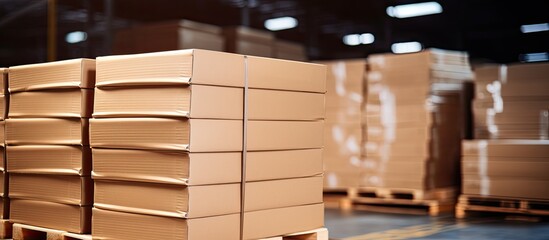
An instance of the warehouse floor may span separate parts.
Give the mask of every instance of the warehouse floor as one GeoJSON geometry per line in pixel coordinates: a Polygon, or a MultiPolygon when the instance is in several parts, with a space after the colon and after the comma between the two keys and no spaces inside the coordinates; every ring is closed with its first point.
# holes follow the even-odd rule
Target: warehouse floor
{"type": "Polygon", "coordinates": [[[514,221],[505,220],[500,217],[496,217],[476,218],[458,221],[451,215],[447,215],[436,217],[408,215],[374,213],[362,211],[357,211],[347,212],[331,209],[326,209],[325,223],[330,232],[330,239],[345,240],[396,239],[428,239],[432,240],[463,239],[483,239],[514,240],[518,239],[539,240],[549,240],[549,222],[536,222],[514,221]]]}

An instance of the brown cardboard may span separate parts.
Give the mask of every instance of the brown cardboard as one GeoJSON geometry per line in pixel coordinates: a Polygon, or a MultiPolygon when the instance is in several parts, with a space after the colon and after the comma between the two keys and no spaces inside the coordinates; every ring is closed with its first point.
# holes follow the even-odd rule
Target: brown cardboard
{"type": "Polygon", "coordinates": [[[482,157],[464,156],[462,160],[462,174],[467,175],[474,175],[488,177],[503,177],[527,179],[542,179],[549,180],[549,176],[547,173],[547,169],[549,169],[549,157],[547,156],[542,158],[502,157],[490,157],[484,158],[482,157]]]}
{"type": "Polygon", "coordinates": [[[90,177],[85,177],[65,175],[28,174],[15,174],[11,173],[9,177],[10,179],[9,184],[10,190],[9,194],[11,198],[28,199],[40,200],[75,205],[91,205],[93,197],[93,185],[90,177]]]}
{"type": "Polygon", "coordinates": [[[302,44],[291,42],[280,40],[276,40],[274,43],[274,57],[276,58],[289,60],[300,61],[307,61],[306,49],[305,48],[302,44]]]}
{"type": "Polygon", "coordinates": [[[18,92],[11,94],[9,117],[14,118],[25,117],[25,118],[48,117],[68,117],[81,118],[90,117],[93,109],[93,103],[94,93],[93,89],[72,89],[68,90],[42,91],[18,92]]]}
{"type": "Polygon", "coordinates": [[[127,55],[109,56],[97,58],[97,73],[96,86],[100,88],[108,86],[165,85],[176,85],[199,84],[222,86],[228,86],[243,87],[245,77],[244,56],[240,55],[209,51],[205,50],[178,50],[173,51],[127,55]]]}
{"type": "Polygon", "coordinates": [[[278,180],[251,182],[247,182],[245,186],[245,197],[244,204],[246,212],[253,211],[286,207],[320,203],[324,200],[322,198],[323,176],[316,176],[314,177],[298,178],[278,180]]]}
{"type": "Polygon", "coordinates": [[[324,208],[323,204],[313,204],[311,205],[307,205],[256,211],[248,212],[244,213],[244,226],[243,239],[255,239],[271,237],[315,229],[323,226],[324,222],[324,208]]]}
{"type": "Polygon", "coordinates": [[[225,37],[225,51],[235,53],[247,55],[259,56],[266,57],[273,57],[273,52],[274,34],[270,32],[250,28],[241,26],[236,27],[229,27],[222,29],[225,37]]]}
{"type": "Polygon", "coordinates": [[[255,120],[318,120],[324,118],[324,94],[320,93],[297,92],[289,91],[284,91],[257,89],[248,89],[248,119],[255,120]]]}
{"type": "Polygon", "coordinates": [[[256,181],[304,177],[315,176],[323,173],[322,163],[322,149],[305,149],[303,150],[275,151],[269,151],[247,152],[246,161],[246,181],[256,181]]]}
{"type": "Polygon", "coordinates": [[[463,156],[472,156],[483,155],[493,157],[505,157],[528,158],[537,157],[541,158],[549,156],[549,140],[524,140],[515,139],[511,140],[473,140],[463,141],[463,156]]]}
{"type": "Polygon", "coordinates": [[[22,145],[20,146],[8,146],[6,153],[9,159],[7,166],[12,173],[38,173],[71,175],[90,176],[92,162],[90,146],[76,146],[54,145],[22,145]]]}
{"type": "Polygon", "coordinates": [[[7,118],[8,110],[8,96],[1,94],[0,95],[0,120],[3,120],[7,118]]]}
{"type": "Polygon", "coordinates": [[[352,187],[359,187],[361,169],[357,168],[358,167],[354,167],[347,170],[329,170],[324,173],[324,189],[346,189],[352,187]]]}
{"type": "Polygon", "coordinates": [[[6,153],[5,147],[1,147],[0,145],[0,171],[6,171],[6,165],[7,167],[6,159],[6,155],[5,151],[6,153]]]}
{"type": "Polygon", "coordinates": [[[236,213],[240,213],[240,184],[227,184],[195,186],[189,186],[168,184],[144,183],[123,181],[95,180],[95,192],[94,207],[107,210],[171,217],[186,218],[196,218],[236,213]]]}
{"type": "Polygon", "coordinates": [[[418,53],[408,54],[376,54],[369,56],[368,60],[370,65],[369,67],[373,70],[404,68],[402,67],[411,68],[423,68],[438,64],[443,65],[468,65],[468,54],[463,52],[434,49],[429,49],[418,53]]]}
{"type": "Polygon", "coordinates": [[[93,88],[95,81],[95,60],[89,59],[75,59],[69,60],[25,65],[10,67],[9,70],[9,90],[11,93],[25,91],[44,89],[77,88],[93,88]]]}
{"type": "Polygon", "coordinates": [[[10,213],[9,215],[10,207],[10,203],[9,198],[5,197],[0,197],[0,219],[9,219],[10,213]]]}
{"type": "Polygon", "coordinates": [[[322,93],[326,93],[326,66],[318,64],[307,63],[290,61],[258,57],[247,56],[247,70],[248,84],[249,88],[272,89],[284,90],[301,91],[322,93]]]}
{"type": "Polygon", "coordinates": [[[42,118],[26,118],[24,119],[10,119],[6,120],[6,143],[9,145],[34,144],[38,145],[42,144],[75,145],[88,145],[88,119],[84,118],[80,119],[42,118]]]}
{"type": "Polygon", "coordinates": [[[186,219],[127,213],[105,210],[93,208],[93,233],[94,239],[111,239],[124,240],[147,239],[178,240],[192,240],[215,239],[237,240],[240,239],[240,214],[234,214],[210,217],[190,219],[186,219]]]}
{"type": "Polygon", "coordinates": [[[327,65],[327,78],[326,83],[327,87],[326,96],[326,104],[327,108],[335,108],[333,109],[341,108],[345,106],[350,106],[354,108],[358,111],[360,111],[364,97],[363,98],[365,88],[366,64],[366,60],[347,60],[343,61],[319,62],[327,65]]]}
{"type": "Polygon", "coordinates": [[[323,121],[252,121],[248,121],[247,132],[247,149],[251,151],[268,150],[284,150],[318,148],[323,148],[323,121]]]}
{"type": "Polygon", "coordinates": [[[187,185],[199,185],[229,183],[239,183],[241,180],[241,152],[205,153],[189,153],[178,151],[159,151],[124,149],[109,149],[93,148],[93,175],[94,179],[104,179],[134,181],[164,183],[187,185]]]}
{"type": "Polygon", "coordinates": [[[10,220],[16,223],[48,228],[76,233],[90,233],[91,223],[91,206],[86,206],[82,207],[75,205],[71,205],[33,200],[11,199],[10,210],[10,220]]]}
{"type": "Polygon", "coordinates": [[[8,90],[7,92],[8,84],[7,86],[8,78],[8,69],[6,68],[0,68],[0,94],[7,94],[8,90]]]}
{"type": "Polygon", "coordinates": [[[7,190],[9,189],[7,183],[8,185],[9,180],[8,179],[8,173],[4,171],[1,171],[0,174],[0,197],[6,197],[8,196],[8,192],[7,190]]]}
{"type": "Polygon", "coordinates": [[[540,180],[517,178],[495,178],[497,177],[487,178],[467,175],[463,177],[463,194],[469,194],[487,196],[497,196],[502,197],[523,198],[542,199],[546,200],[549,199],[549,190],[548,186],[549,182],[548,180],[540,180]]]}
{"type": "Polygon", "coordinates": [[[6,129],[6,121],[0,121],[0,146],[4,147],[7,143],[6,142],[6,135],[7,133],[5,127],[6,129]]]}
{"type": "Polygon", "coordinates": [[[235,119],[243,119],[243,89],[239,88],[193,85],[191,86],[137,87],[131,88],[100,88],[96,89],[96,96],[93,117],[141,117],[152,116],[175,117],[206,118],[235,119]]]}
{"type": "Polygon", "coordinates": [[[241,151],[242,147],[242,121],[234,120],[187,119],[149,118],[106,118],[102,119],[90,119],[90,140],[92,148],[125,148],[142,149],[175,150],[184,150],[192,152],[210,152],[241,151]]]}

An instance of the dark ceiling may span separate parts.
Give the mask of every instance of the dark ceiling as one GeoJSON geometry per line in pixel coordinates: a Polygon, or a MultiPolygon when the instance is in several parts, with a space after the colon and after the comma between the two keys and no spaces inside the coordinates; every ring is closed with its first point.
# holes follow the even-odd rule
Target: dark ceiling
{"type": "Polygon", "coordinates": [[[48,2],[56,2],[57,31],[56,60],[81,57],[93,57],[110,54],[110,45],[113,31],[140,23],[179,19],[186,19],[223,26],[246,25],[263,30],[263,23],[266,19],[283,16],[293,16],[300,22],[297,28],[275,32],[278,38],[300,42],[306,45],[309,58],[313,60],[352,58],[362,58],[372,53],[389,52],[392,42],[419,41],[426,47],[468,51],[475,62],[498,62],[505,63],[519,61],[519,55],[524,53],[545,52],[549,51],[549,31],[524,34],[519,31],[522,24],[549,23],[549,0],[537,0],[508,1],[502,0],[438,0],[445,11],[441,14],[404,19],[389,18],[384,11],[388,6],[427,1],[397,0],[193,0],[0,0],[0,67],[47,61],[47,36],[48,2]],[[369,45],[345,46],[341,39],[346,34],[372,32],[376,38],[374,43],[369,45]],[[73,31],[84,31],[88,33],[88,40],[77,44],[65,43],[65,35],[73,31]]]}

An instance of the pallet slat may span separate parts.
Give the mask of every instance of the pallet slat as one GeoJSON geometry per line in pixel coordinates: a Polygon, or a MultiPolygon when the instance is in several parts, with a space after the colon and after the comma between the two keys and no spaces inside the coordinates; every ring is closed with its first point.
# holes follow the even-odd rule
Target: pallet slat
{"type": "Polygon", "coordinates": [[[471,195],[461,195],[455,209],[456,217],[459,218],[467,218],[470,212],[478,212],[476,213],[485,212],[511,214],[519,214],[541,216],[549,216],[549,201],[525,199],[498,197],[477,196],[471,195]]]}
{"type": "Polygon", "coordinates": [[[318,228],[320,229],[315,229],[313,230],[295,233],[282,236],[274,237],[270,238],[260,239],[258,240],[327,240],[329,239],[328,234],[329,236],[328,230],[325,228],[318,228]]]}
{"type": "Polygon", "coordinates": [[[326,208],[332,208],[344,210],[352,210],[352,200],[357,194],[357,188],[336,188],[338,189],[331,188],[328,189],[324,189],[323,200],[326,208]]]}
{"type": "Polygon", "coordinates": [[[45,228],[15,223],[13,226],[13,240],[40,240],[44,239],[51,240],[90,240],[92,239],[91,235],[79,234],[69,233],[64,231],[45,228]]]}

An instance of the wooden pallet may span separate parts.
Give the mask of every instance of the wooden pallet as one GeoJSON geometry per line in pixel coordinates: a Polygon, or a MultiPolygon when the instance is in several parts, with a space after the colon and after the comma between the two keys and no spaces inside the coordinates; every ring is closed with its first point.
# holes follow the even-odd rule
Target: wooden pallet
{"type": "Polygon", "coordinates": [[[261,240],[327,240],[329,239],[328,235],[328,230],[325,228],[319,228],[313,230],[295,233],[282,236],[260,239],[261,240]]]}
{"type": "Polygon", "coordinates": [[[84,234],[76,234],[63,231],[33,226],[15,223],[13,226],[13,240],[92,240],[92,236],[84,234]]]}
{"type": "Polygon", "coordinates": [[[7,219],[0,219],[0,239],[8,239],[12,238],[12,226],[13,224],[7,219]]]}
{"type": "Polygon", "coordinates": [[[437,216],[443,213],[448,213],[454,211],[455,205],[455,201],[457,190],[454,188],[443,188],[431,190],[424,190],[397,188],[359,188],[355,198],[353,198],[353,209],[362,210],[389,213],[412,214],[437,216]]]}
{"type": "Polygon", "coordinates": [[[325,187],[323,197],[324,204],[326,208],[331,208],[344,210],[348,210],[352,209],[352,199],[356,196],[357,192],[357,188],[334,188],[326,189],[325,187]]]}
{"type": "Polygon", "coordinates": [[[503,214],[509,218],[513,218],[513,215],[517,215],[537,217],[549,217],[549,201],[513,198],[477,196],[473,195],[460,195],[455,211],[456,218],[463,218],[470,217],[474,215],[493,213],[498,213],[503,214]]]}

